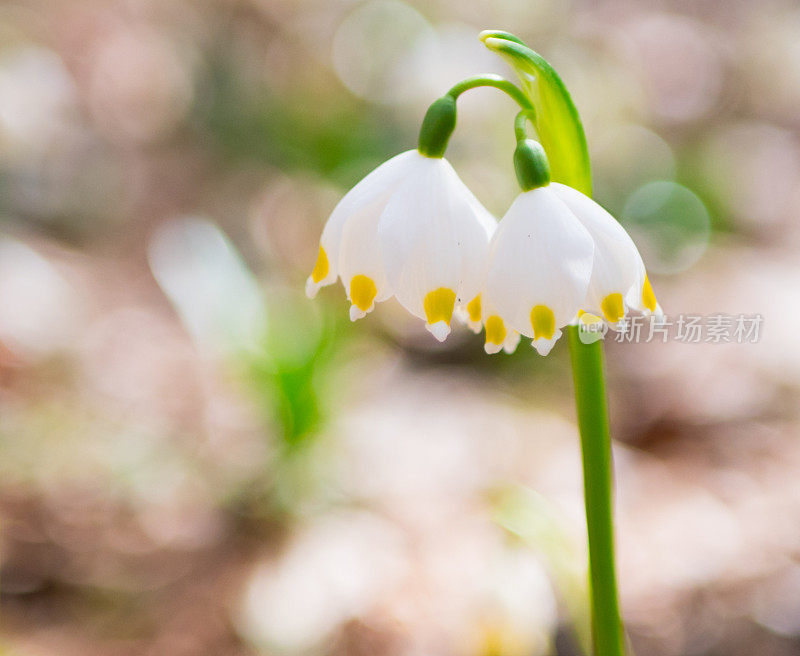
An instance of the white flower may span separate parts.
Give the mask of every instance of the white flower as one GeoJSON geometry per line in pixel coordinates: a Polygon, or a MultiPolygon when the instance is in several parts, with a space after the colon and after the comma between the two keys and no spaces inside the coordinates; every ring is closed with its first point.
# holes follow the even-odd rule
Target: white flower
{"type": "Polygon", "coordinates": [[[352,189],[335,208],[323,232],[317,261],[306,285],[307,294],[312,298],[319,288],[341,278],[351,302],[350,318],[356,320],[372,310],[375,303],[394,295],[411,313],[425,320],[427,329],[441,342],[448,335],[454,309],[474,299],[482,286],[490,237],[497,223],[468,189],[445,159],[425,156],[414,150],[398,155],[373,171],[352,189]]]}
{"type": "Polygon", "coordinates": [[[533,339],[533,346],[542,355],[546,355],[562,334],[560,329],[584,312],[603,317],[611,326],[618,327],[629,309],[647,313],[661,314],[639,253],[625,229],[605,210],[585,195],[563,184],[551,183],[526,191],[519,195],[500,222],[491,243],[487,277],[482,298],[485,306],[486,352],[493,353],[507,347],[506,336],[514,330],[533,339]]]}
{"type": "Polygon", "coordinates": [[[533,339],[533,345],[541,355],[546,355],[561,335],[561,328],[572,320],[585,300],[592,271],[594,243],[588,231],[548,185],[521,193],[501,220],[492,240],[484,296],[486,304],[497,310],[497,314],[487,316],[487,343],[497,343],[500,334],[512,329],[533,339]],[[489,327],[493,316],[497,317],[496,326],[489,327]]]}

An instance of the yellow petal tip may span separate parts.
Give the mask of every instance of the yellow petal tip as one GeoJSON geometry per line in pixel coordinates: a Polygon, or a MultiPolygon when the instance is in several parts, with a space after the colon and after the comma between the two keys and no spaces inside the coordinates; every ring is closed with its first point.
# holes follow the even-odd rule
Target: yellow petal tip
{"type": "Polygon", "coordinates": [[[606,320],[611,324],[615,324],[624,318],[625,310],[622,294],[620,293],[613,293],[606,296],[601,303],[601,309],[606,320]]]}
{"type": "Polygon", "coordinates": [[[534,340],[543,339],[548,340],[552,339],[556,331],[554,312],[547,305],[536,305],[531,312],[531,322],[534,336],[534,340]]]}
{"type": "Polygon", "coordinates": [[[426,317],[428,325],[432,326],[442,321],[449,328],[454,309],[456,294],[452,289],[442,287],[428,293],[425,297],[423,303],[423,307],[426,317]]]}
{"type": "Polygon", "coordinates": [[[360,274],[353,277],[350,282],[349,295],[351,301],[354,307],[365,313],[369,311],[373,306],[375,298],[377,294],[377,288],[375,283],[372,279],[365,275],[360,274]]]}
{"type": "Polygon", "coordinates": [[[313,283],[318,284],[328,276],[330,270],[330,266],[328,258],[324,248],[320,245],[317,259],[311,274],[311,279],[313,283]]]}
{"type": "Polygon", "coordinates": [[[646,309],[651,312],[655,312],[657,307],[657,300],[648,277],[646,274],[642,292],[642,303],[646,309]]]}
{"type": "Polygon", "coordinates": [[[492,348],[497,347],[497,352],[502,348],[507,336],[507,332],[502,318],[496,315],[488,317],[485,324],[485,337],[486,345],[491,345],[492,348]]]}
{"type": "Polygon", "coordinates": [[[481,295],[479,294],[469,302],[466,307],[469,317],[470,323],[480,323],[482,316],[481,295]]]}

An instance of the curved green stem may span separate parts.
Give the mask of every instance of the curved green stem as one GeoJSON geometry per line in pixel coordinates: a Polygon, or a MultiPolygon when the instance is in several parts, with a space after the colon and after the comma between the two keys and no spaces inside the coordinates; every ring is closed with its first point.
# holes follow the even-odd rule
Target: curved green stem
{"type": "Polygon", "coordinates": [[[493,87],[503,91],[516,101],[523,110],[534,111],[532,103],[519,87],[515,85],[501,76],[494,74],[485,74],[483,75],[477,75],[463,80],[455,85],[448,91],[446,95],[456,98],[466,91],[480,87],[493,87]]]}
{"type": "Polygon", "coordinates": [[[418,151],[425,156],[435,158],[443,157],[450,138],[456,126],[457,115],[456,104],[458,97],[467,90],[480,87],[492,87],[504,92],[517,102],[525,113],[531,117],[535,117],[535,113],[532,103],[521,89],[509,81],[498,75],[486,74],[471,77],[461,81],[455,85],[443,96],[435,101],[428,109],[422,123],[418,143],[418,151]]]}
{"type": "Polygon", "coordinates": [[[514,125],[515,135],[518,143],[527,139],[527,123],[529,120],[533,123],[535,114],[530,110],[521,110],[515,118],[514,125]]]}

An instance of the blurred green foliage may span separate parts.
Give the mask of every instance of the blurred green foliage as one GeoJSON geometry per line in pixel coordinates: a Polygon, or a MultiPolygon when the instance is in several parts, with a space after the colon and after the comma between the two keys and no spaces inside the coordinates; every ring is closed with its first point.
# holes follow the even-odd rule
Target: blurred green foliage
{"type": "Polygon", "coordinates": [[[237,74],[235,62],[218,53],[207,61],[206,75],[201,81],[195,113],[201,122],[202,133],[214,139],[221,155],[230,163],[256,162],[270,164],[286,171],[312,171],[344,186],[352,184],[358,177],[394,152],[396,145],[412,138],[386,117],[386,112],[339,90],[334,98],[318,99],[318,89],[293,88],[289,95],[278,93],[266,87],[256,90],[243,87],[242,77],[237,74]]]}

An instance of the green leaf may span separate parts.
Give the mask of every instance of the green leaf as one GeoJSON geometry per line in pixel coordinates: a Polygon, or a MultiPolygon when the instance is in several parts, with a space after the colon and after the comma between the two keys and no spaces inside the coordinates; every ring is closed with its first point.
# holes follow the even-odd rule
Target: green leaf
{"type": "Polygon", "coordinates": [[[483,31],[480,36],[486,47],[504,57],[514,69],[521,81],[525,92],[532,102],[536,111],[534,122],[540,141],[548,157],[553,180],[571,186],[591,197],[592,190],[590,165],[585,135],[579,114],[561,78],[549,63],[512,34],[501,31],[483,31]]]}

